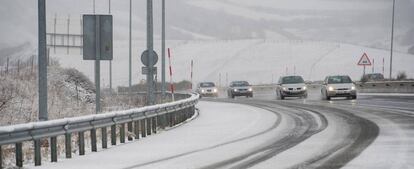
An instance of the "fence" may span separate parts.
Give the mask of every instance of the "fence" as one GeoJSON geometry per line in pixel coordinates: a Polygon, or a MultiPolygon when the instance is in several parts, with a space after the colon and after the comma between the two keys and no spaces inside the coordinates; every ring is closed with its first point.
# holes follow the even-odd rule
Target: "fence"
{"type": "MultiPolygon", "coordinates": [[[[185,121],[193,116],[195,111],[195,106],[198,101],[199,94],[186,94],[187,98],[179,101],[157,105],[122,111],[79,117],[62,119],[40,122],[35,122],[24,124],[10,126],[0,127],[0,168],[3,168],[1,146],[14,144],[15,151],[16,167],[23,167],[23,155],[22,144],[26,141],[33,141],[34,149],[34,158],[35,166],[41,165],[41,146],[42,140],[50,139],[50,152],[51,162],[57,162],[58,158],[57,147],[57,136],[65,136],[65,152],[66,158],[72,158],[72,133],[78,133],[78,141],[79,155],[85,155],[85,132],[90,132],[91,148],[92,152],[97,152],[97,138],[96,133],[99,128],[103,137],[101,137],[102,148],[106,149],[108,144],[107,135],[107,128],[110,127],[110,141],[112,145],[116,145],[118,140],[117,135],[117,125],[119,128],[119,137],[120,143],[124,143],[126,138],[125,132],[127,124],[127,131],[133,133],[138,140],[140,136],[145,137],[157,132],[157,128],[171,127],[185,121]]],[[[127,140],[134,140],[129,135],[127,140]]]]}

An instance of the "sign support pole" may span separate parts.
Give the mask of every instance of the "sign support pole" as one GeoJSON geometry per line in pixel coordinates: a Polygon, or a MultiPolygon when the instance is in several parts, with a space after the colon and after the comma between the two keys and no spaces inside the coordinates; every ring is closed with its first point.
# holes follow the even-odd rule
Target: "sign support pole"
{"type": "Polygon", "coordinates": [[[162,78],[161,76],[162,80],[161,90],[162,92],[162,98],[165,99],[166,89],[166,75],[165,64],[166,60],[165,55],[165,37],[166,39],[165,30],[165,0],[162,0],[162,50],[161,54],[162,52],[161,58],[162,56],[162,64],[161,68],[162,78]]]}
{"type": "Polygon", "coordinates": [[[152,63],[153,63],[153,5],[152,0],[147,0],[147,41],[148,59],[149,63],[148,67],[147,82],[147,105],[153,105],[154,101],[153,90],[154,89],[153,82],[153,74],[154,72],[153,67],[154,67],[152,63]]]}
{"type": "Polygon", "coordinates": [[[96,23],[96,52],[95,69],[95,73],[96,97],[96,101],[95,99],[96,105],[96,114],[97,114],[101,111],[100,100],[100,34],[99,36],[100,31],[99,29],[100,21],[99,16],[97,16],[96,23]]]}
{"type": "Polygon", "coordinates": [[[45,0],[38,0],[38,70],[39,74],[38,81],[39,87],[38,85],[39,99],[39,120],[42,121],[48,121],[47,102],[47,67],[46,46],[46,4],[45,0]]]}

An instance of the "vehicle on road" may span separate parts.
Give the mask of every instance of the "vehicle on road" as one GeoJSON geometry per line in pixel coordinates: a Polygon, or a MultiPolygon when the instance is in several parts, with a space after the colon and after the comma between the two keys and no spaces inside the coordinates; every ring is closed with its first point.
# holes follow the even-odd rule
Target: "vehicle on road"
{"type": "Polygon", "coordinates": [[[354,83],[349,76],[345,75],[338,75],[334,76],[327,76],[325,79],[321,89],[322,97],[324,99],[329,100],[333,97],[346,97],[349,99],[356,99],[357,95],[356,88],[354,83]]]}
{"type": "Polygon", "coordinates": [[[376,81],[384,81],[384,77],[383,74],[379,73],[371,73],[364,75],[362,79],[362,80],[367,82],[376,81]]]}
{"type": "Polygon", "coordinates": [[[214,83],[212,82],[202,82],[197,84],[196,92],[199,93],[200,97],[218,97],[218,90],[214,83]]]}
{"type": "Polygon", "coordinates": [[[284,99],[287,97],[294,97],[307,98],[308,94],[307,89],[305,82],[301,76],[282,76],[281,78],[280,76],[278,83],[276,87],[276,94],[277,98],[284,99]]]}
{"type": "Polygon", "coordinates": [[[229,87],[227,91],[228,97],[231,98],[235,98],[236,96],[240,96],[253,97],[253,90],[250,84],[246,81],[234,81],[232,82],[231,82],[229,87]]]}

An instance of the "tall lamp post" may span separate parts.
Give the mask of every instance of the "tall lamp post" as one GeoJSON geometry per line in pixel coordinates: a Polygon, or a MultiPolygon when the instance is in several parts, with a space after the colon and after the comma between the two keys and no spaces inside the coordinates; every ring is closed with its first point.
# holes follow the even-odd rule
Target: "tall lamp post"
{"type": "Polygon", "coordinates": [[[392,23],[391,38],[391,42],[390,57],[390,65],[389,78],[391,81],[392,77],[392,69],[393,53],[394,37],[394,25],[395,9],[395,0],[393,0],[392,18],[392,23]]]}

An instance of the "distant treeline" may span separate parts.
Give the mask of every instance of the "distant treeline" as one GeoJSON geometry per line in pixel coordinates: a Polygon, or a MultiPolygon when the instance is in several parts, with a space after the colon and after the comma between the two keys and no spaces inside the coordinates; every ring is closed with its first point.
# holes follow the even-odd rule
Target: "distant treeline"
{"type": "MultiPolygon", "coordinates": [[[[173,83],[174,89],[176,91],[188,90],[191,86],[191,82],[186,80],[181,81],[176,83],[173,83]]],[[[136,84],[131,86],[132,90],[132,92],[146,92],[147,88],[147,84],[145,83],[139,83],[141,84],[136,84]]],[[[129,92],[127,91],[129,91],[129,87],[128,87],[121,86],[117,88],[119,93],[129,92]]],[[[161,84],[162,83],[159,82],[155,83],[155,91],[161,91],[161,84]]],[[[169,91],[170,91],[170,83],[166,83],[166,90],[169,91]]]]}

